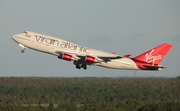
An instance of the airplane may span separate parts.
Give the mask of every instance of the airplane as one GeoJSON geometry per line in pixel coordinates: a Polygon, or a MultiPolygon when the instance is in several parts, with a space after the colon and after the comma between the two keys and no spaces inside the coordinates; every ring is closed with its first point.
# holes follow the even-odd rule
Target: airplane
{"type": "Polygon", "coordinates": [[[160,65],[160,63],[171,48],[173,46],[170,44],[164,43],[141,54],[137,56],[132,58],[130,56],[132,55],[128,54],[127,54],[123,56],[117,55],[116,52],[112,53],[109,53],[93,49],[79,45],[70,42],[62,39],[34,32],[28,31],[24,31],[23,33],[17,34],[12,36],[12,39],[16,42],[17,42],[19,46],[23,48],[21,51],[23,54],[27,48],[28,48],[45,53],[54,55],[58,57],[60,59],[68,61],[73,61],[73,63],[76,67],[78,69],[87,69],[87,65],[93,65],[107,68],[123,70],[144,70],[157,71],[162,69],[166,67],[160,65]]]}

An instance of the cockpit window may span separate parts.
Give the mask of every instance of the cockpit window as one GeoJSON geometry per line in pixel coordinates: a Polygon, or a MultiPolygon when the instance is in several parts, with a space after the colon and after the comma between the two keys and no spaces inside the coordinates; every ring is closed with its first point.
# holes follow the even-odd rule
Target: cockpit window
{"type": "Polygon", "coordinates": [[[30,38],[31,37],[30,33],[29,35],[27,31],[22,32],[24,33],[26,37],[30,38]]]}

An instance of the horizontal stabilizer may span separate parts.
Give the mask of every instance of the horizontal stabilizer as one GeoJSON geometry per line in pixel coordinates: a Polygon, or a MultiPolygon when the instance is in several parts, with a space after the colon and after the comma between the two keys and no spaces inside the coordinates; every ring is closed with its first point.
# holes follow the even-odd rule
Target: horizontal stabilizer
{"type": "Polygon", "coordinates": [[[132,54],[127,54],[123,56],[125,58],[129,58],[131,55],[132,54]]]}
{"type": "Polygon", "coordinates": [[[117,53],[115,52],[111,53],[117,55],[117,53]]]}
{"type": "Polygon", "coordinates": [[[156,66],[154,66],[146,64],[140,64],[150,70],[160,70],[164,68],[167,68],[165,67],[160,65],[156,66]]]}

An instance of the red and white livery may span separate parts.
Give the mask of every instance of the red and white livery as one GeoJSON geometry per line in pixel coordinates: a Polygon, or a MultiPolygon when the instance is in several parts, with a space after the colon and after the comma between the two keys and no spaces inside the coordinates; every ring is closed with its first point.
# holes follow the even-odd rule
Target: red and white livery
{"type": "Polygon", "coordinates": [[[165,43],[162,44],[137,56],[133,58],[129,57],[132,55],[128,54],[127,54],[123,56],[117,55],[116,52],[112,53],[113,54],[97,50],[82,46],[66,41],[65,40],[53,37],[42,34],[37,33],[28,31],[25,31],[25,32],[18,34],[12,36],[12,39],[18,43],[20,47],[24,48],[21,51],[23,54],[27,48],[46,53],[51,54],[56,56],[60,59],[69,61],[73,61],[73,63],[76,67],[78,69],[82,68],[87,69],[87,65],[94,65],[103,67],[108,68],[126,70],[160,70],[165,67],[160,65],[160,63],[168,52],[171,49],[172,45],[165,43]]]}

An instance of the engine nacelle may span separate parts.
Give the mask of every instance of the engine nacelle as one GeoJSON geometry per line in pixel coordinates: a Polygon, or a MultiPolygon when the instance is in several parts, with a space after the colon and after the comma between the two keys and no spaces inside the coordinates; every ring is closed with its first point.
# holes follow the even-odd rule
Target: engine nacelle
{"type": "Polygon", "coordinates": [[[90,63],[94,63],[97,62],[96,58],[91,56],[86,56],[85,61],[90,63]]]}
{"type": "Polygon", "coordinates": [[[72,56],[73,55],[65,54],[61,54],[63,55],[57,57],[60,59],[61,59],[65,60],[70,61],[74,60],[72,56]]]}

